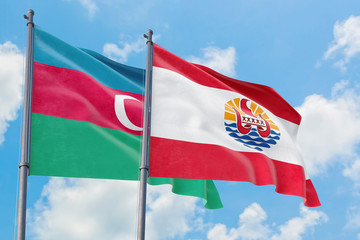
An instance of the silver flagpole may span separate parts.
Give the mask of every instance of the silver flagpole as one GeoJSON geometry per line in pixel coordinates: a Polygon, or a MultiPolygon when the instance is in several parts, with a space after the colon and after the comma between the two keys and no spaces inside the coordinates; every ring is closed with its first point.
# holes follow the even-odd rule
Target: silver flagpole
{"type": "Polygon", "coordinates": [[[140,168],[140,183],[139,204],[138,221],[138,225],[137,240],[145,240],[145,229],[146,207],[146,191],[147,187],[148,165],[149,152],[150,134],[150,124],[151,102],[152,78],[152,56],[153,44],[152,39],[153,31],[148,29],[147,34],[149,35],[144,35],[145,38],[147,38],[147,48],[146,71],[145,85],[144,108],[143,136],[142,147],[142,156],[140,168]]]}
{"type": "Polygon", "coordinates": [[[18,212],[17,237],[17,240],[25,240],[26,214],[26,208],[27,186],[27,181],[29,166],[30,144],[31,107],[32,93],[32,74],[33,70],[34,34],[34,26],[33,21],[34,11],[30,9],[28,12],[28,16],[24,15],[24,18],[28,20],[27,25],[28,29],[27,38],[26,61],[25,74],[24,103],[23,110],[23,118],[22,137],[21,160],[19,165],[20,171],[19,191],[18,212]]]}

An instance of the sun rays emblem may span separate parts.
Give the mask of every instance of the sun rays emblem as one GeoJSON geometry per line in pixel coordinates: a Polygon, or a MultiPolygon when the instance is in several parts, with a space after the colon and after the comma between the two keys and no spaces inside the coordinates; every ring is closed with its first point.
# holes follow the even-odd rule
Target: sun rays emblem
{"type": "Polygon", "coordinates": [[[232,138],[237,141],[242,143],[245,146],[259,151],[263,151],[263,149],[270,148],[277,143],[280,138],[280,132],[279,128],[269,117],[259,105],[246,98],[237,98],[227,102],[225,105],[225,113],[224,117],[225,121],[225,129],[232,138]]]}

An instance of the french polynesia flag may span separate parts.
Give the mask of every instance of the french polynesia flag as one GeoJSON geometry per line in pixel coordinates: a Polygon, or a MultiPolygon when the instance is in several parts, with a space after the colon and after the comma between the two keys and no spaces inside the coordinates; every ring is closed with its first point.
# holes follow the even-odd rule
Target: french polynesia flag
{"type": "Polygon", "coordinates": [[[236,80],[222,75],[206,67],[188,62],[167,51],[154,43],[153,58],[153,81],[151,123],[150,168],[150,176],[159,177],[243,181],[251,182],[256,185],[275,185],[275,191],[282,194],[294,195],[302,197],[306,206],[311,207],[321,206],[317,194],[311,181],[306,173],[304,163],[295,141],[301,117],[283,98],[270,87],[236,80]]]}

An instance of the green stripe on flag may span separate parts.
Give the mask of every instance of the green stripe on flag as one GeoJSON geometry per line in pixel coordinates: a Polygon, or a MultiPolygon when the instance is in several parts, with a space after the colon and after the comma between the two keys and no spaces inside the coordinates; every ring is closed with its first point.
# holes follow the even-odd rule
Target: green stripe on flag
{"type": "MultiPolygon", "coordinates": [[[[139,180],[139,166],[141,150],[141,136],[129,134],[121,131],[110,129],[100,127],[91,123],[66,119],[50,116],[40,114],[32,113],[31,157],[30,175],[90,178],[118,179],[125,180],[139,180]]],[[[167,184],[171,184],[173,192],[177,194],[200,197],[204,199],[205,207],[211,209],[223,208],[218,192],[214,184],[211,180],[182,179],[158,178],[149,178],[148,182],[152,185],[167,184]]]]}
{"type": "Polygon", "coordinates": [[[32,118],[31,153],[31,175],[42,175],[68,177],[97,178],[132,180],[138,179],[138,168],[140,159],[141,145],[141,136],[132,135],[121,131],[110,129],[100,127],[91,123],[60,118],[33,113],[32,118]]]}
{"type": "Polygon", "coordinates": [[[209,209],[219,209],[223,207],[219,194],[215,185],[213,181],[211,180],[186,179],[163,178],[149,177],[147,182],[151,185],[170,184],[172,185],[172,192],[178,194],[203,198],[204,206],[209,209]]]}

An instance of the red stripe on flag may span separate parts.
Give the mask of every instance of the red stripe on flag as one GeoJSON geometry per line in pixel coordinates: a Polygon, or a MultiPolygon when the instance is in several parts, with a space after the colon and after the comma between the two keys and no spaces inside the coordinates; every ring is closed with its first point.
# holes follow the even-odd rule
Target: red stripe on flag
{"type": "MultiPolygon", "coordinates": [[[[33,89],[32,112],[47,115],[74,120],[90,122],[99,126],[107,128],[116,129],[132,134],[141,135],[141,131],[136,131],[129,129],[121,124],[116,115],[115,110],[115,95],[125,95],[133,97],[142,102],[142,95],[116,90],[102,85],[90,76],[82,72],[70,69],[60,68],[36,62],[34,62],[33,73],[33,89]]],[[[137,101],[128,99],[125,109],[129,120],[139,127],[142,121],[142,103],[137,101]]]]}
{"type": "Polygon", "coordinates": [[[305,180],[304,170],[301,166],[273,160],[260,153],[242,152],[234,151],[224,147],[215,145],[185,142],[183,141],[151,137],[150,168],[150,176],[155,177],[163,177],[216,180],[244,181],[251,182],[256,185],[275,185],[275,191],[282,194],[293,195],[303,197],[306,206],[321,206],[314,188],[310,180],[305,180]]]}
{"type": "Polygon", "coordinates": [[[236,92],[241,94],[256,102],[266,108],[277,116],[299,125],[301,121],[301,115],[293,108],[273,89],[267,86],[242,81],[230,78],[216,72],[204,66],[190,63],[169,52],[158,45],[154,44],[153,65],[156,67],[164,68],[175,72],[184,76],[192,81],[205,86],[215,88],[236,92]]]}
{"type": "Polygon", "coordinates": [[[320,201],[319,201],[317,193],[315,189],[311,180],[309,179],[307,179],[306,182],[306,198],[304,198],[304,205],[310,207],[314,207],[321,206],[320,201]]]}

